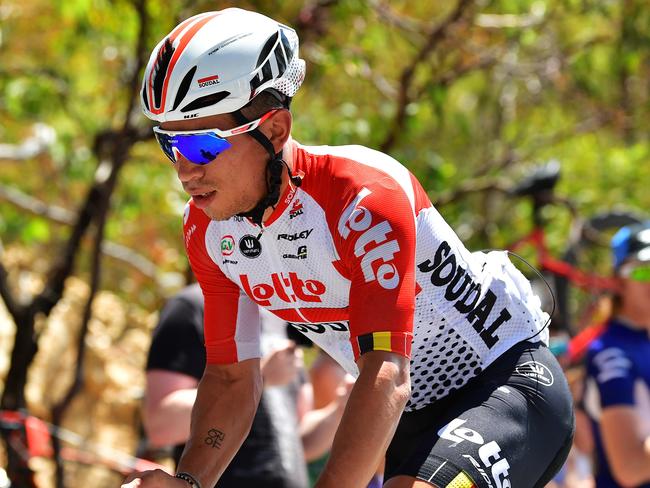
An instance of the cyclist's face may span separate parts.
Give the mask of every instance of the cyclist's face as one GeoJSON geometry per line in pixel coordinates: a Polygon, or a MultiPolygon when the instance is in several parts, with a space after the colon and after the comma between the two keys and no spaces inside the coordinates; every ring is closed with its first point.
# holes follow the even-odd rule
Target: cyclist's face
{"type": "MultiPolygon", "coordinates": [[[[202,165],[192,163],[180,154],[174,166],[185,191],[191,195],[196,205],[214,220],[225,220],[239,213],[251,210],[266,193],[265,170],[268,155],[259,143],[247,134],[242,134],[227,138],[232,146],[217,156],[212,162],[202,165]]],[[[236,126],[234,119],[228,114],[214,116],[184,121],[168,122],[160,125],[162,129],[176,131],[187,131],[214,128],[225,130],[236,126]]],[[[260,130],[264,132],[264,127],[260,125],[260,130]]]]}

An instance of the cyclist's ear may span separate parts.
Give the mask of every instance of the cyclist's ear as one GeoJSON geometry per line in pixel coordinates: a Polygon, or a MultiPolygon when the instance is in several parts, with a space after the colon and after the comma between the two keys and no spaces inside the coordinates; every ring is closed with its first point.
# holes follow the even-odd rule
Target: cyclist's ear
{"type": "Polygon", "coordinates": [[[613,278],[613,288],[611,291],[612,295],[611,296],[612,310],[615,315],[619,310],[622,304],[623,286],[623,280],[620,276],[616,275],[613,278]]]}
{"type": "Polygon", "coordinates": [[[276,153],[281,151],[289,138],[292,126],[292,116],[289,110],[283,109],[279,109],[259,128],[269,139],[273,145],[276,153]]]}

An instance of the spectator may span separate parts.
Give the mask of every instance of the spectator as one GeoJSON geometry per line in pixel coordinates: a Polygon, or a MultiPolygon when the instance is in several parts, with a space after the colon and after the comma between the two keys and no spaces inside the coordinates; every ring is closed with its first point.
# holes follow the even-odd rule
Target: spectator
{"type": "MultiPolygon", "coordinates": [[[[262,359],[262,371],[265,387],[250,433],[236,456],[216,486],[221,487],[245,488],[250,487],[305,488],[308,484],[303,452],[298,427],[299,416],[310,409],[309,398],[300,384],[299,374],[303,372],[301,351],[283,336],[285,325],[273,316],[262,312],[262,347],[266,352],[262,359]]],[[[206,363],[203,341],[203,297],[197,284],[186,288],[171,299],[162,311],[159,323],[155,331],[148,359],[144,422],[146,433],[152,446],[175,445],[174,458],[177,463],[190,430],[190,414],[196,395],[196,390],[206,363]]],[[[316,425],[310,430],[331,443],[336,426],[329,431],[316,425]]]]}
{"type": "Polygon", "coordinates": [[[602,335],[593,341],[587,353],[587,376],[584,401],[586,411],[590,418],[594,433],[596,460],[596,471],[595,476],[597,488],[630,487],[650,488],[650,360],[650,252],[650,221],[646,223],[622,228],[613,238],[614,270],[618,285],[614,301],[613,315],[602,335]]]}
{"type": "MultiPolygon", "coordinates": [[[[336,429],[343,413],[347,399],[355,379],[349,374],[333,359],[324,350],[319,350],[317,355],[309,370],[309,376],[313,394],[314,413],[307,415],[301,429],[304,435],[318,425],[318,421],[325,417],[330,411],[335,410],[336,414],[330,416],[330,421],[335,423],[332,427],[336,429]]],[[[332,443],[327,444],[320,444],[321,450],[313,452],[312,456],[307,457],[310,482],[313,485],[326,463],[332,443]]],[[[382,462],[367,488],[381,487],[383,476],[383,464],[382,462]]]]}

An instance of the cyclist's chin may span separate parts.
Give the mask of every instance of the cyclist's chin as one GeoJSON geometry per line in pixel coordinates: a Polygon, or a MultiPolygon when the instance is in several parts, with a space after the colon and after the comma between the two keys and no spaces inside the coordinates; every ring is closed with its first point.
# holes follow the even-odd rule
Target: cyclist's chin
{"type": "Polygon", "coordinates": [[[202,209],[207,216],[212,220],[221,221],[227,220],[239,214],[245,213],[253,209],[259,199],[257,195],[244,194],[244,192],[238,193],[235,197],[230,193],[216,192],[213,198],[202,209]]]}
{"type": "Polygon", "coordinates": [[[232,212],[223,211],[225,210],[218,208],[208,207],[203,209],[204,213],[212,220],[219,221],[224,221],[230,218],[236,214],[232,212]]]}
{"type": "Polygon", "coordinates": [[[215,201],[212,204],[204,208],[203,209],[204,213],[212,220],[219,221],[223,221],[227,220],[236,215],[245,211],[235,206],[229,205],[224,205],[223,202],[215,201]]]}

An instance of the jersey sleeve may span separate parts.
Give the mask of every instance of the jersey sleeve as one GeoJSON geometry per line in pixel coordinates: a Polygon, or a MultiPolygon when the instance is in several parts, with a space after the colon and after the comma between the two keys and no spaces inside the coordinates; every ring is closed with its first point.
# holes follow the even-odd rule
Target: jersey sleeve
{"type": "Polygon", "coordinates": [[[415,277],[414,270],[416,239],[416,226],[413,204],[402,186],[390,176],[382,176],[356,188],[340,215],[334,235],[343,265],[351,281],[349,304],[349,319],[352,348],[356,359],[363,353],[374,350],[389,351],[410,357],[413,328],[415,293],[415,277]]]}
{"type": "Polygon", "coordinates": [[[635,404],[634,395],[636,376],[633,363],[622,349],[615,347],[611,347],[596,351],[588,357],[587,368],[587,374],[594,380],[599,392],[601,408],[619,405],[628,405],[632,406],[635,404]]]}
{"type": "Polygon", "coordinates": [[[193,272],[202,290],[204,298],[204,335],[207,364],[226,364],[238,362],[248,359],[261,357],[260,340],[260,323],[258,306],[242,292],[236,284],[227,278],[209,254],[206,243],[210,219],[190,201],[186,207],[184,219],[184,236],[187,255],[193,272]]]}

